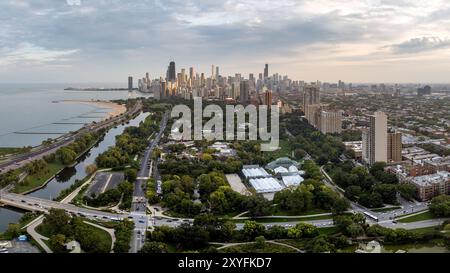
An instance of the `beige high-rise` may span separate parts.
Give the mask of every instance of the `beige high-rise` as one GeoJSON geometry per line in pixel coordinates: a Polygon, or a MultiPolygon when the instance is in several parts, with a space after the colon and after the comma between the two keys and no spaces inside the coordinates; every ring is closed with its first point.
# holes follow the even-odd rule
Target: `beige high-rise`
{"type": "Polygon", "coordinates": [[[398,162],[402,161],[402,134],[399,132],[388,132],[388,161],[391,162],[398,162]]]}
{"type": "Polygon", "coordinates": [[[320,114],[319,130],[324,134],[331,133],[341,133],[342,129],[342,112],[340,111],[321,111],[320,114]]]}
{"type": "Polygon", "coordinates": [[[371,165],[377,162],[388,162],[388,149],[387,120],[387,116],[384,112],[378,111],[371,116],[369,116],[369,129],[367,133],[363,137],[363,149],[364,147],[363,155],[366,162],[371,165]]]}

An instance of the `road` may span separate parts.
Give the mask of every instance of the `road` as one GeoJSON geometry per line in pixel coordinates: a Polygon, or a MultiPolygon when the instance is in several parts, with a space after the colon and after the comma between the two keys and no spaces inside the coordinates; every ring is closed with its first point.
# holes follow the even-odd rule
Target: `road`
{"type": "Polygon", "coordinates": [[[151,157],[154,149],[158,144],[166,128],[169,112],[166,111],[160,124],[160,130],[154,139],[150,141],[148,146],[145,150],[141,162],[136,181],[134,185],[133,199],[132,203],[131,212],[135,226],[131,242],[130,253],[137,253],[145,242],[146,231],[149,224],[149,220],[146,214],[147,205],[146,190],[146,186],[147,182],[151,176],[151,157]]]}
{"type": "MultiPolygon", "coordinates": [[[[413,201],[409,201],[399,198],[401,204],[399,209],[392,210],[383,212],[376,212],[369,209],[347,199],[342,192],[344,191],[336,185],[331,178],[324,169],[324,165],[319,168],[325,179],[322,180],[327,186],[331,188],[349,201],[352,211],[359,213],[368,213],[378,218],[378,222],[392,222],[395,218],[408,214],[424,210],[428,208],[428,203],[422,202],[413,201]]],[[[368,222],[372,224],[377,222],[373,219],[365,215],[368,222]]]]}
{"type": "Polygon", "coordinates": [[[131,217],[127,214],[117,214],[95,210],[81,208],[71,204],[62,203],[55,201],[33,197],[25,195],[21,195],[7,192],[0,192],[0,202],[13,207],[19,208],[30,211],[38,211],[46,213],[52,208],[58,209],[62,209],[72,214],[86,217],[86,218],[109,221],[117,221],[125,219],[131,217]]]}
{"type": "Polygon", "coordinates": [[[30,152],[18,155],[11,158],[6,161],[0,163],[0,173],[6,172],[10,170],[15,169],[22,167],[28,163],[32,161],[40,159],[47,155],[51,154],[55,152],[60,148],[68,145],[84,134],[98,131],[111,126],[118,122],[121,122],[127,119],[127,116],[131,115],[132,116],[141,111],[142,107],[142,102],[138,101],[134,106],[134,107],[122,115],[116,116],[106,120],[99,122],[86,125],[79,130],[75,133],[68,133],[58,138],[56,142],[46,146],[39,146],[35,148],[30,152]]]}

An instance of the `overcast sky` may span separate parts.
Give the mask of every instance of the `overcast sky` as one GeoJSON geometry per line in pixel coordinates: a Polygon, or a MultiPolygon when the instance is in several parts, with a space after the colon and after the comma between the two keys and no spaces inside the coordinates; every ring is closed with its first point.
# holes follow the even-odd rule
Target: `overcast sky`
{"type": "Polygon", "coordinates": [[[287,74],[294,79],[312,81],[381,82],[450,82],[450,1],[444,0],[279,0],[275,1],[259,0],[206,0],[200,1],[176,0],[0,0],[0,82],[125,82],[128,75],[140,77],[147,71],[153,77],[164,76],[169,60],[174,59],[178,68],[194,66],[196,71],[210,73],[212,64],[220,66],[221,74],[227,75],[237,73],[262,73],[265,62],[269,63],[269,73],[287,74]]]}

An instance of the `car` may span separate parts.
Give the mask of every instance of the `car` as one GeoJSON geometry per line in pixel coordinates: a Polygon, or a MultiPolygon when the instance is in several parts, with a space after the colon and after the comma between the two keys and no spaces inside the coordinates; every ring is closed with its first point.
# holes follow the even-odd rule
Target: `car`
{"type": "Polygon", "coordinates": [[[26,203],[26,201],[25,200],[21,200],[22,203],[26,203]]]}
{"type": "Polygon", "coordinates": [[[126,218],[133,219],[133,216],[129,216],[126,218]]]}
{"type": "Polygon", "coordinates": [[[139,223],[145,223],[145,221],[143,220],[139,220],[139,223]]]}
{"type": "Polygon", "coordinates": [[[141,234],[141,231],[139,230],[138,229],[137,234],[141,234]]]}
{"type": "Polygon", "coordinates": [[[397,224],[397,221],[395,220],[391,221],[395,224],[397,224]]]}

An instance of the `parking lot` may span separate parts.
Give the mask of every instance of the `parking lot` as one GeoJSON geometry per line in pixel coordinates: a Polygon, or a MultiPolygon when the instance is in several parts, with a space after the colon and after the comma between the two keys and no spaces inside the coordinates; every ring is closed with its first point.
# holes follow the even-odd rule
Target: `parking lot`
{"type": "Polygon", "coordinates": [[[99,172],[101,173],[97,173],[88,189],[85,193],[85,196],[92,196],[94,193],[96,197],[97,196],[102,193],[110,189],[116,188],[118,185],[124,181],[124,174],[121,172],[99,172]]]}

